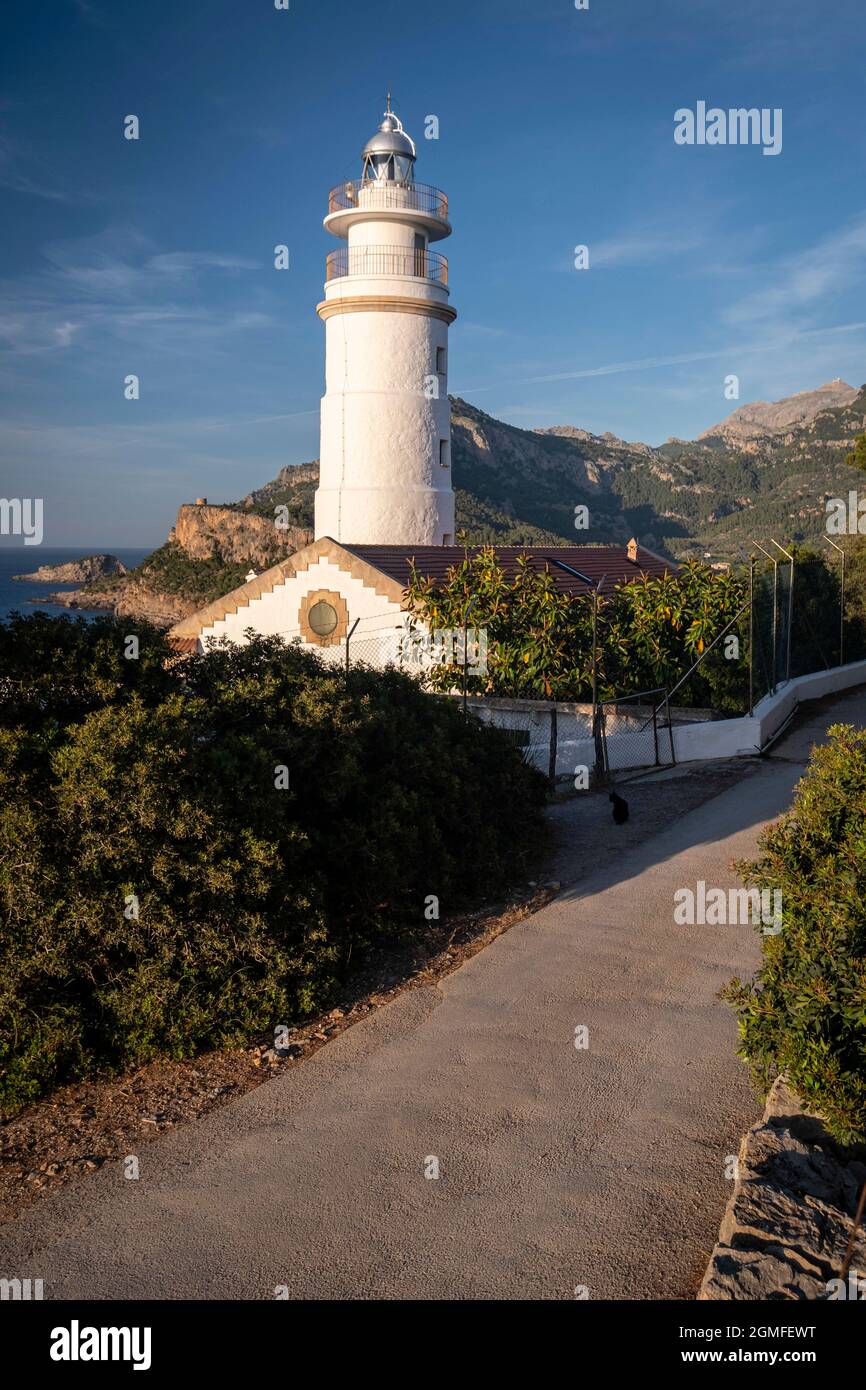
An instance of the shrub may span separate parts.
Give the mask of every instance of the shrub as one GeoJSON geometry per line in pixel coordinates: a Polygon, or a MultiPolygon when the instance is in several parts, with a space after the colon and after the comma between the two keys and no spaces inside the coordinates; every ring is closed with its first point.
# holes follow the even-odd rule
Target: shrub
{"type": "MultiPolygon", "coordinates": [[[[544,782],[497,731],[465,718],[452,703],[427,697],[408,676],[356,668],[347,676],[277,638],[255,638],[247,647],[219,649],[124,683],[104,652],[113,619],[77,637],[78,704],[52,702],[41,683],[46,629],[33,627],[35,687],[45,697],[27,702],[27,722],[14,723],[9,705],[0,711],[0,881],[4,925],[0,945],[0,1104],[7,1110],[36,1097],[55,1082],[239,1041],[327,1005],[349,966],[378,942],[426,929],[425,899],[436,894],[444,912],[498,890],[527,868],[540,844],[544,782]],[[288,767],[289,789],[277,789],[276,768],[288,767]]],[[[27,620],[19,621],[18,678],[24,682],[27,620]]],[[[58,623],[57,641],[64,649],[67,619],[41,620],[58,623]]],[[[121,648],[127,625],[114,624],[114,639],[121,648]]]]}
{"type": "Polygon", "coordinates": [[[43,730],[75,721],[91,711],[110,705],[137,690],[149,704],[172,688],[172,679],[164,664],[172,653],[165,636],[145,623],[124,619],[122,626],[115,617],[53,618],[43,614],[25,616],[15,613],[0,624],[0,727],[22,726],[43,730]],[[127,635],[139,637],[139,658],[125,657],[127,635]]]}
{"type": "Polygon", "coordinates": [[[866,838],[866,731],[839,724],[830,728],[830,743],[815,749],[789,813],[762,833],[759,859],[739,867],[748,886],[782,890],[782,933],[763,937],[761,967],[750,985],[734,979],[723,994],[737,1008],[741,1037],[740,1053],[749,1063],[755,1080],[766,1090],[775,1075],[785,1072],[804,1101],[824,1115],[831,1133],[845,1143],[866,1140],[866,838]]]}

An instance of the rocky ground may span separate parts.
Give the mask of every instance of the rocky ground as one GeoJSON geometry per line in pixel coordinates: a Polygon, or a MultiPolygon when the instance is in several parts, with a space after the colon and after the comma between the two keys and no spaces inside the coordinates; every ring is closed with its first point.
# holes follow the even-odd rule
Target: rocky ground
{"type": "MultiPolygon", "coordinates": [[[[839,1289],[829,1282],[838,1279],[853,1230],[858,1195],[866,1178],[866,1167],[834,1144],[819,1118],[809,1113],[782,1078],[773,1085],[762,1120],[751,1128],[741,1144],[735,1185],[698,1298],[705,1300],[820,1300],[839,1296],[839,1289]]],[[[861,1226],[854,1243],[850,1271],[866,1280],[866,1234],[861,1226]]]]}
{"type": "Polygon", "coordinates": [[[86,588],[49,594],[44,601],[73,610],[101,611],[113,613],[119,618],[148,622],[159,628],[167,628],[196,611],[201,606],[200,601],[156,590],[138,580],[126,579],[123,585],[115,589],[90,591],[86,588]]]}

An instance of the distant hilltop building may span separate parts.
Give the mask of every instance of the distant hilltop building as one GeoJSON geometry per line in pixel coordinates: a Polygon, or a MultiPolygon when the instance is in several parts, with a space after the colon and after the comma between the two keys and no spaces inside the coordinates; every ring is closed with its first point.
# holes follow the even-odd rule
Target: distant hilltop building
{"type": "MultiPolygon", "coordinates": [[[[247,631],[284,637],[342,661],[349,638],[356,656],[376,666],[400,660],[409,621],[404,597],[413,562],[422,576],[445,579],[448,568],[464,559],[467,548],[455,544],[448,381],[448,327],[457,315],[449,302],[447,261],[430,246],[450,235],[448,200],[439,190],[415,181],[416,146],[391,108],[390,96],[382,124],[362,150],[361,176],[331,190],[324,226],[345,244],[327,257],[325,297],[316,310],[325,324],[326,387],[321,406],[320,476],[315,497],[315,541],[261,574],[250,570],[245,584],[175,625],[170,634],[178,649],[205,649],[212,638],[244,643],[247,631]]],[[[540,569],[550,568],[558,588],[575,595],[586,593],[604,577],[606,590],[641,573],[662,574],[671,566],[633,540],[627,546],[497,547],[501,564],[511,573],[523,553],[540,569]],[[573,572],[550,563],[552,554],[573,572]]]]}

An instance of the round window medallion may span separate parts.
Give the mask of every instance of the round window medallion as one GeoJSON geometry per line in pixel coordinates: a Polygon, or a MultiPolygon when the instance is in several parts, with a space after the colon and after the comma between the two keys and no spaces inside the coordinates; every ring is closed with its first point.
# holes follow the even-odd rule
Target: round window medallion
{"type": "Polygon", "coordinates": [[[332,634],[336,628],[338,621],[338,615],[334,607],[329,603],[319,599],[310,609],[308,615],[308,622],[311,629],[317,636],[326,637],[332,634]]]}

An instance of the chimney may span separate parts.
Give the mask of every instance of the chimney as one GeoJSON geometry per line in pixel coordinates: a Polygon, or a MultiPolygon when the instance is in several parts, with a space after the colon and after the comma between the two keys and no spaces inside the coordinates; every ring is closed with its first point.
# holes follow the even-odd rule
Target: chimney
{"type": "Polygon", "coordinates": [[[627,547],[627,557],[630,562],[636,564],[638,559],[638,542],[634,537],[629,540],[627,547]]]}

